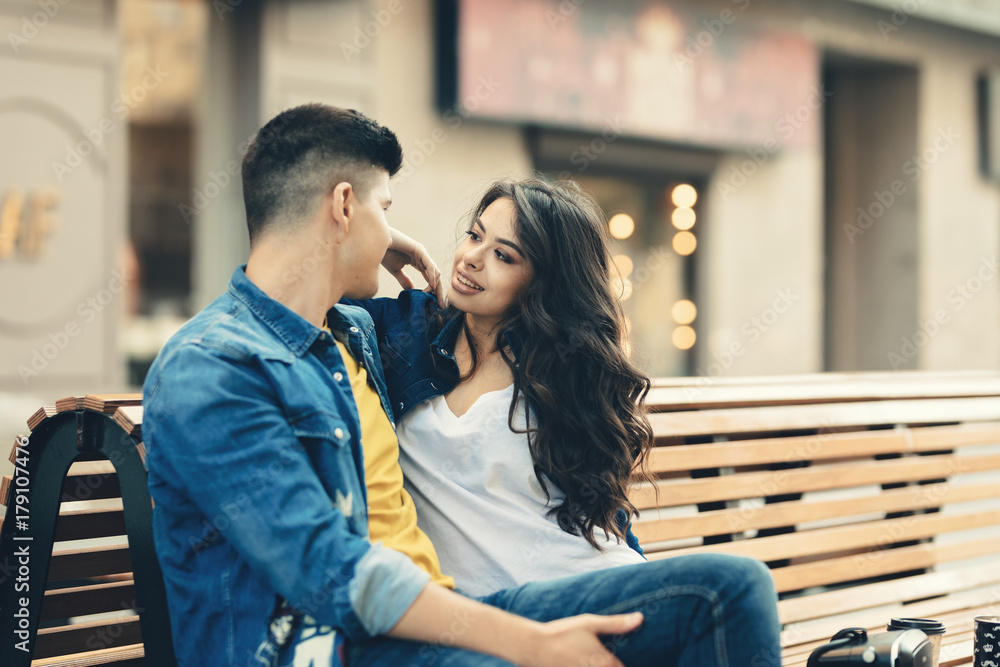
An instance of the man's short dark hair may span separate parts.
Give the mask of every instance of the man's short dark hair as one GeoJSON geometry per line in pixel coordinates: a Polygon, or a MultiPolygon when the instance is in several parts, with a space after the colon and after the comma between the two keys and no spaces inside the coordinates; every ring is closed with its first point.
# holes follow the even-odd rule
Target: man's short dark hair
{"type": "Polygon", "coordinates": [[[357,111],[313,103],[283,111],[261,128],[249,146],[242,162],[243,194],[251,243],[264,230],[276,225],[295,226],[313,213],[323,197],[341,182],[350,183],[360,197],[366,195],[378,170],[383,169],[392,177],[402,164],[402,149],[394,133],[357,111]]]}

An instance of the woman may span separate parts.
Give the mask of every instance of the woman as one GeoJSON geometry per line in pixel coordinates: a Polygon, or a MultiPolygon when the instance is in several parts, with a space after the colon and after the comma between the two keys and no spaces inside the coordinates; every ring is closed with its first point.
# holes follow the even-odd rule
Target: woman
{"type": "Polygon", "coordinates": [[[434,309],[432,297],[413,292],[397,303],[411,310],[407,331],[387,332],[383,358],[398,425],[402,464],[409,491],[416,503],[420,526],[439,548],[443,570],[453,576],[459,589],[478,596],[523,583],[643,561],[638,545],[627,531],[627,517],[637,512],[627,496],[628,486],[651,444],[652,434],[641,404],[650,384],[631,364],[623,348],[623,316],[612,290],[607,228],[599,207],[579,190],[533,181],[496,183],[482,198],[454,258],[447,311],[434,309]],[[401,351],[416,338],[413,352],[401,351]]]}
{"type": "MultiPolygon", "coordinates": [[[[623,317],[612,287],[606,225],[600,208],[577,188],[528,180],[497,182],[482,198],[455,256],[447,310],[438,307],[432,294],[407,289],[398,298],[351,302],[368,310],[376,326],[408,491],[416,503],[418,524],[434,544],[444,573],[453,576],[458,590],[504,610],[519,602],[539,621],[580,610],[558,595],[568,581],[585,593],[590,613],[643,612],[643,630],[614,639],[614,652],[627,664],[780,665],[774,592],[766,567],[749,559],[716,555],[689,556],[624,567],[644,561],[627,519],[637,513],[626,493],[651,444],[652,434],[641,405],[651,383],[631,365],[623,348],[623,317]]],[[[441,292],[436,268],[420,245],[397,233],[384,265],[407,287],[401,268],[412,263],[428,277],[430,291],[441,292]]]]}

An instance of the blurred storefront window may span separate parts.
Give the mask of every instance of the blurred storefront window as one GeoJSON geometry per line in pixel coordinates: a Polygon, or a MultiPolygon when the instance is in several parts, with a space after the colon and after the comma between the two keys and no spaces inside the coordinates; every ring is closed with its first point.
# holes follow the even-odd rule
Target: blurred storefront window
{"type": "Polygon", "coordinates": [[[120,5],[120,27],[122,43],[122,112],[129,115],[128,220],[129,256],[137,275],[132,305],[124,326],[123,346],[128,368],[128,384],[140,386],[150,363],[165,341],[192,314],[190,300],[192,289],[192,218],[184,212],[192,205],[197,103],[206,47],[208,8],[205,3],[174,0],[121,0],[120,5]]]}
{"type": "Polygon", "coordinates": [[[580,176],[573,179],[597,199],[609,218],[609,230],[613,240],[613,260],[617,274],[614,282],[625,313],[632,358],[652,376],[686,375],[692,373],[695,347],[698,343],[698,306],[694,281],[699,226],[697,197],[699,189],[690,183],[676,180],[658,183],[645,183],[613,176],[580,176]]]}

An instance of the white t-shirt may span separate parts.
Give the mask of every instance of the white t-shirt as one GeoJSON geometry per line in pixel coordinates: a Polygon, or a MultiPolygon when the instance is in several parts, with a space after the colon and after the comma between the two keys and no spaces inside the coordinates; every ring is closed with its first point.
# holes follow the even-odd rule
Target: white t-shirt
{"type": "MultiPolygon", "coordinates": [[[[509,430],[507,419],[513,387],[483,394],[461,418],[452,412],[443,396],[434,397],[413,408],[397,425],[401,463],[405,476],[405,487],[417,505],[418,526],[430,537],[438,552],[443,572],[455,578],[457,589],[472,596],[482,596],[516,585],[645,561],[637,552],[598,529],[594,535],[605,551],[596,551],[583,537],[567,534],[547,512],[565,497],[562,491],[549,482],[550,502],[536,478],[526,436],[509,430]]],[[[526,424],[522,400],[512,421],[516,428],[526,424]]]]}

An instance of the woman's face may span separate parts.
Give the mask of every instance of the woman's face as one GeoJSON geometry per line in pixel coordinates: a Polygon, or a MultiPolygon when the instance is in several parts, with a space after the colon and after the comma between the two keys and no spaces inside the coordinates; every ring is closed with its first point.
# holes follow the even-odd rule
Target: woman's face
{"type": "Polygon", "coordinates": [[[449,299],[450,304],[471,315],[486,318],[499,318],[518,300],[532,278],[532,267],[520,249],[515,233],[516,210],[511,199],[502,198],[491,203],[474,223],[455,253],[449,299]]]}

